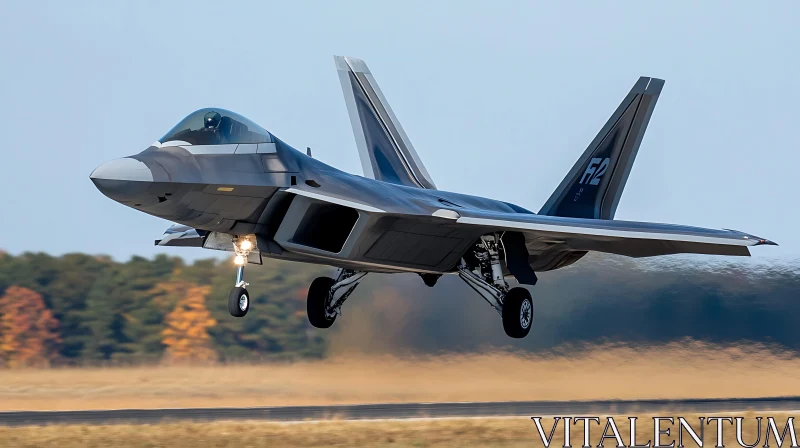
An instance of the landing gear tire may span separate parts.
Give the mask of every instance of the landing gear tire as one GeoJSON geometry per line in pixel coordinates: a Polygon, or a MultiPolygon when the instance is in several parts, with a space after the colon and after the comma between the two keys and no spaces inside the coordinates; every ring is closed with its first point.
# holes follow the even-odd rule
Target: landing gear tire
{"type": "Polygon", "coordinates": [[[531,328],[533,320],[533,308],[531,295],[527,289],[520,287],[515,287],[508,291],[504,299],[502,311],[502,321],[505,332],[509,337],[516,338],[524,338],[529,332],[531,328]]]}
{"type": "Polygon", "coordinates": [[[235,317],[244,317],[249,310],[250,300],[249,294],[246,288],[242,287],[234,287],[230,292],[228,300],[228,308],[231,315],[235,317]]]}
{"type": "Polygon", "coordinates": [[[307,311],[308,319],[312,326],[319,328],[328,328],[332,326],[337,315],[329,316],[326,310],[331,289],[337,281],[328,277],[317,277],[311,284],[308,291],[307,302],[307,311]]]}

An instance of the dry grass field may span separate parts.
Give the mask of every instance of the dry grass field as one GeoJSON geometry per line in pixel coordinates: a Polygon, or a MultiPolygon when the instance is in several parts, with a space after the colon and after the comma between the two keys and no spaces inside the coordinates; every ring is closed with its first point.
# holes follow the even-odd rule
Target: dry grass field
{"type": "MultiPolygon", "coordinates": [[[[39,447],[56,446],[60,448],[95,447],[113,446],[118,448],[197,447],[201,446],[218,447],[396,447],[543,447],[542,442],[532,421],[525,417],[513,418],[376,421],[339,421],[288,423],[257,422],[167,423],[156,425],[60,426],[0,428],[0,447],[39,447]]],[[[640,415],[637,428],[637,444],[652,440],[653,423],[649,416],[640,415]]],[[[756,440],[757,424],[752,415],[745,415],[743,437],[744,442],[752,443],[756,440]]],[[[616,416],[615,420],[625,445],[630,442],[627,416],[616,416]]],[[[572,446],[582,446],[583,434],[582,423],[573,427],[571,437],[572,446]]],[[[726,446],[737,446],[734,428],[726,424],[723,435],[726,446]]],[[[705,446],[713,446],[716,440],[716,426],[706,428],[703,440],[705,446]]],[[[597,446],[604,427],[593,424],[590,435],[591,446],[597,446]]],[[[665,422],[661,429],[671,428],[671,436],[662,436],[662,443],[669,444],[677,436],[677,426],[665,422]]],[[[551,447],[563,447],[563,421],[555,433],[551,447]]],[[[787,414],[771,414],[781,430],[786,421],[787,414]]],[[[682,415],[699,434],[697,416],[682,415]]],[[[547,435],[554,420],[545,418],[541,421],[547,435]]],[[[698,446],[684,433],[684,444],[689,448],[698,446]]],[[[604,446],[615,447],[614,439],[607,439],[604,446]]],[[[761,430],[762,445],[766,422],[761,430]]],[[[605,417],[601,415],[601,424],[605,425],[605,417]]]]}
{"type": "Polygon", "coordinates": [[[724,348],[692,341],[639,350],[621,347],[603,346],[565,356],[519,356],[508,353],[413,358],[340,356],[325,360],[275,364],[200,366],[152,366],[105,368],[66,368],[35,370],[0,370],[0,410],[48,410],[188,407],[222,407],[395,402],[539,400],[562,400],[784,396],[800,392],[800,359],[760,347],[724,348]]]}

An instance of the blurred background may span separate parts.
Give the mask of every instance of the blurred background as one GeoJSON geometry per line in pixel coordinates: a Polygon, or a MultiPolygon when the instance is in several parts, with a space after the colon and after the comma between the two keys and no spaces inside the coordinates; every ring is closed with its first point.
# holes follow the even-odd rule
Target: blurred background
{"type": "Polygon", "coordinates": [[[361,284],[343,309],[344,314],[331,330],[319,330],[308,325],[305,310],[306,289],[315,276],[332,274],[332,269],[266,260],[264,268],[250,267],[253,313],[242,319],[229,318],[225,299],[231,283],[232,263],[228,260],[198,260],[190,264],[176,257],[158,256],[153,259],[134,257],[122,263],[106,257],[72,254],[60,257],[30,253],[16,256],[6,254],[0,258],[0,290],[6,290],[0,305],[4,323],[2,341],[21,340],[18,349],[0,346],[9,364],[29,362],[60,365],[101,365],[167,361],[281,361],[349,354],[427,355],[503,351],[538,354],[579,352],[598,344],[623,344],[641,349],[690,339],[716,344],[758,348],[771,347],[793,355],[800,353],[800,329],[796,323],[800,312],[800,265],[797,261],[775,262],[748,260],[744,262],[712,261],[703,264],[673,256],[651,261],[633,261],[627,258],[592,255],[573,266],[542,275],[534,290],[535,324],[529,337],[518,341],[506,337],[496,313],[455,276],[444,276],[434,289],[426,287],[417,275],[371,275],[361,284]],[[30,341],[42,339],[40,351],[30,352],[30,341]]]}

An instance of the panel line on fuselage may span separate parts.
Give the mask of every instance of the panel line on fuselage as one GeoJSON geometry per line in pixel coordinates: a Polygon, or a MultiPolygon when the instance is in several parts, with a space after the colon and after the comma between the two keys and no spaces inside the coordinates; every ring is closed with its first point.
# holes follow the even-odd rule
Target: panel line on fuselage
{"type": "Polygon", "coordinates": [[[382,213],[386,213],[384,210],[364,204],[357,202],[321,194],[294,188],[289,188],[284,191],[291,193],[336,204],[353,208],[369,212],[382,213]]]}

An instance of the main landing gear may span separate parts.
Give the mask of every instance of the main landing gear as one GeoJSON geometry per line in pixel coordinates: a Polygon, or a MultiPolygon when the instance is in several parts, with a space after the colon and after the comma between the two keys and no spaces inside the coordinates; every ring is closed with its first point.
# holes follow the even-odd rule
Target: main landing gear
{"type": "Polygon", "coordinates": [[[500,261],[503,250],[501,236],[495,235],[484,235],[473,248],[473,252],[464,257],[458,267],[459,277],[463,280],[501,314],[504,329],[507,335],[513,338],[524,338],[530,331],[533,319],[533,305],[531,295],[527,289],[520,287],[510,288],[505,281],[500,261]]]}
{"type": "Polygon", "coordinates": [[[234,250],[236,254],[234,262],[237,266],[237,273],[235,285],[229,293],[228,304],[228,309],[230,314],[235,317],[244,317],[249,310],[250,302],[250,298],[249,293],[246,288],[250,285],[244,281],[244,269],[248,256],[254,247],[254,243],[246,237],[238,237],[233,240],[234,250]]]}
{"type": "Polygon", "coordinates": [[[307,313],[310,324],[317,328],[329,328],[334,322],[337,316],[342,314],[341,307],[349,296],[368,273],[346,269],[339,269],[336,279],[325,277],[316,278],[309,287],[307,299],[307,313]]]}
{"type": "MultiPolygon", "coordinates": [[[[532,326],[534,314],[531,295],[527,289],[520,287],[510,288],[504,277],[501,260],[506,258],[502,237],[498,234],[483,235],[472,249],[465,254],[457,268],[459,276],[501,315],[503,327],[507,335],[513,338],[523,338],[528,335],[532,326]]],[[[312,326],[319,328],[330,328],[341,313],[343,304],[368,273],[349,269],[339,269],[336,278],[322,277],[316,278],[309,287],[307,299],[307,315],[312,326]]],[[[249,254],[255,247],[255,243],[246,236],[234,238],[233,244],[236,255],[234,261],[238,268],[235,286],[229,294],[228,306],[230,314],[235,317],[244,317],[250,308],[250,298],[244,278],[244,268],[249,254]]],[[[440,276],[440,274],[420,274],[425,284],[433,287],[440,276]]]]}

